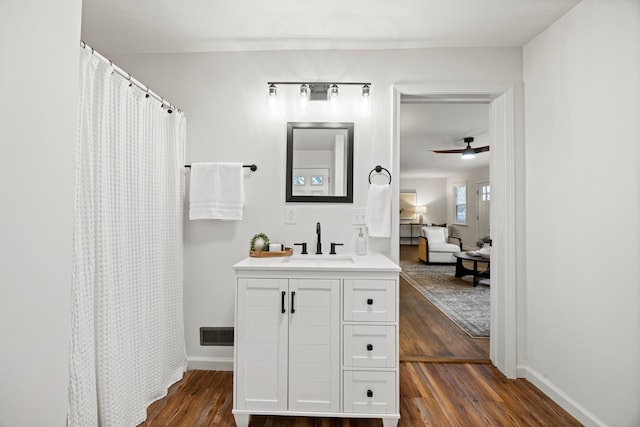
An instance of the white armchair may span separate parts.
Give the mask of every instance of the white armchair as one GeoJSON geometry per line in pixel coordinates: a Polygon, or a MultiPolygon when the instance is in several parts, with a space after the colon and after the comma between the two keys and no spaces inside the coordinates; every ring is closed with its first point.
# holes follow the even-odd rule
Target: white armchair
{"type": "Polygon", "coordinates": [[[424,226],[421,230],[421,234],[419,237],[418,252],[419,250],[418,258],[428,264],[456,264],[456,259],[452,254],[462,251],[462,240],[458,237],[449,236],[449,231],[447,227],[424,226]],[[453,240],[456,241],[456,244],[450,242],[453,240]]]}

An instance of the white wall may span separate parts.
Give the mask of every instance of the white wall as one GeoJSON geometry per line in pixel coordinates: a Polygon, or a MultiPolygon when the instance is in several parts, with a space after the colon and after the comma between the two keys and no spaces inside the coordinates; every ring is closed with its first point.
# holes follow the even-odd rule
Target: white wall
{"type": "Polygon", "coordinates": [[[461,238],[465,249],[476,249],[475,243],[478,239],[476,215],[477,217],[477,201],[476,188],[478,182],[489,181],[490,177],[489,175],[490,171],[489,167],[481,168],[463,171],[457,174],[447,177],[446,187],[447,201],[446,205],[447,211],[446,223],[451,224],[451,228],[452,234],[461,238]],[[454,184],[466,182],[467,188],[467,225],[455,224],[455,199],[454,184]]]}
{"type": "Polygon", "coordinates": [[[525,109],[526,113],[527,276],[528,350],[526,370],[529,378],[565,405],[586,425],[640,426],[640,263],[640,207],[640,176],[638,164],[640,157],[640,3],[636,0],[585,0],[524,47],[525,109]]]}
{"type": "MultiPolygon", "coordinates": [[[[416,191],[417,203],[418,206],[427,205],[427,212],[424,216],[424,223],[435,223],[439,224],[447,222],[446,216],[447,208],[446,178],[400,178],[400,189],[412,189],[416,191]]],[[[419,221],[418,217],[415,221],[419,221]]]]}
{"type": "MultiPolygon", "coordinates": [[[[203,221],[197,222],[185,221],[185,322],[188,354],[193,367],[196,362],[231,361],[232,348],[199,347],[198,328],[202,326],[227,326],[233,323],[234,277],[231,265],[247,256],[250,238],[256,233],[263,232],[275,240],[315,242],[315,222],[322,222],[324,248],[331,242],[345,242],[344,251],[352,251],[357,234],[351,224],[351,207],[365,207],[369,172],[377,163],[387,168],[398,178],[392,169],[391,108],[392,85],[399,82],[422,81],[522,81],[521,49],[473,49],[458,48],[386,51],[247,52],[167,55],[129,55],[111,58],[118,64],[185,111],[188,123],[187,140],[187,161],[232,161],[255,162],[259,169],[246,180],[245,220],[238,222],[203,221]],[[284,225],[286,121],[355,121],[355,142],[354,205],[318,204],[297,204],[298,225],[284,225]],[[313,102],[305,114],[294,107],[296,86],[281,86],[280,95],[289,107],[279,115],[270,114],[267,108],[267,82],[272,81],[372,81],[370,113],[365,114],[354,104],[360,100],[359,87],[341,88],[342,111],[334,113],[313,102]]],[[[369,250],[390,253],[390,239],[369,239],[369,250]]]]}
{"type": "Polygon", "coordinates": [[[10,0],[0,2],[0,95],[0,158],[2,162],[0,169],[0,266],[0,426],[66,426],[68,371],[69,322],[74,190],[75,154],[81,0],[10,0]]]}

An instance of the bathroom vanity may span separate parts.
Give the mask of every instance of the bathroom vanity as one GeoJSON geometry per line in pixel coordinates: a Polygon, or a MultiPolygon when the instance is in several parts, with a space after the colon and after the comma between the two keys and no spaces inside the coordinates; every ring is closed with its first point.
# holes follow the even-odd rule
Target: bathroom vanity
{"type": "Polygon", "coordinates": [[[279,258],[247,258],[233,266],[236,274],[235,340],[233,413],[238,427],[247,426],[251,414],[268,415],[361,418],[382,418],[384,426],[395,426],[399,418],[398,301],[398,266],[381,254],[346,255],[297,255],[279,258]]]}

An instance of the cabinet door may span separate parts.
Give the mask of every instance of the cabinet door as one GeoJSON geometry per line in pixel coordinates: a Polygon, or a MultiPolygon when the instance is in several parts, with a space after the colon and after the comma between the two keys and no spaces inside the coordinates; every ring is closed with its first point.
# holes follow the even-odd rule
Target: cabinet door
{"type": "Polygon", "coordinates": [[[289,409],[301,411],[338,412],[340,404],[339,394],[340,390],[340,280],[304,279],[290,279],[289,284],[289,301],[291,309],[289,315],[289,409]]]}
{"type": "Polygon", "coordinates": [[[237,325],[236,330],[237,338],[235,375],[236,391],[236,409],[287,410],[287,347],[288,325],[288,292],[286,279],[239,279],[237,293],[237,325]]]}

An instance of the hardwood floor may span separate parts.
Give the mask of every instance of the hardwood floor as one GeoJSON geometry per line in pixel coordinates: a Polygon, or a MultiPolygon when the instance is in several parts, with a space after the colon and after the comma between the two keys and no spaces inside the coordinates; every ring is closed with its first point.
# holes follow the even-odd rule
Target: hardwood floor
{"type": "MultiPolygon", "coordinates": [[[[490,340],[486,338],[472,338],[468,335],[401,277],[400,282],[400,300],[399,304],[400,320],[400,361],[489,363],[489,350],[490,340]]],[[[421,263],[417,257],[417,246],[402,245],[399,258],[404,262],[421,263]]]]}
{"type": "MultiPolygon", "coordinates": [[[[494,366],[479,364],[450,364],[402,362],[400,366],[400,427],[432,426],[436,427],[511,426],[581,426],[578,422],[526,380],[507,380],[494,366]]],[[[139,426],[185,427],[235,426],[232,414],[232,373],[220,371],[188,371],[183,380],[171,386],[168,396],[148,407],[148,420],[139,426]]],[[[253,416],[249,427],[268,427],[277,426],[300,427],[378,427],[382,425],[380,419],[353,419],[298,417],[253,416]]]]}
{"type": "MultiPolygon", "coordinates": [[[[494,367],[488,364],[489,340],[470,338],[404,280],[400,280],[400,416],[399,427],[429,427],[520,426],[526,427],[543,426],[581,426],[578,422],[525,379],[508,380],[494,367]]],[[[183,380],[173,385],[166,397],[149,406],[147,420],[139,426],[186,427],[235,426],[232,410],[232,372],[216,371],[187,371],[183,380]]],[[[382,427],[381,419],[365,419],[253,416],[249,427],[382,427]]],[[[401,256],[418,258],[414,247],[406,247],[401,252],[401,256]]]]}
{"type": "Polygon", "coordinates": [[[400,361],[441,362],[447,362],[490,363],[489,356],[489,346],[490,340],[485,338],[471,338],[401,277],[400,282],[400,321],[399,330],[400,334],[399,343],[400,361]]]}

